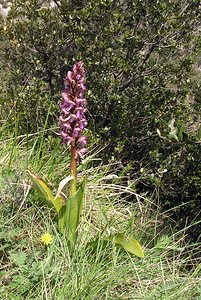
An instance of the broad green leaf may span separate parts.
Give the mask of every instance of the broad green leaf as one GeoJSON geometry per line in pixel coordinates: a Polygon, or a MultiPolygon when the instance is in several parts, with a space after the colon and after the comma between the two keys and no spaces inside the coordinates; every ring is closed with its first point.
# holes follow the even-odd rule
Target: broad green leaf
{"type": "Polygon", "coordinates": [[[141,246],[137,240],[133,237],[130,237],[127,242],[125,239],[122,244],[121,244],[124,249],[129,252],[137,256],[137,257],[144,258],[144,252],[141,246]]]}
{"type": "Polygon", "coordinates": [[[29,176],[31,180],[35,186],[42,194],[46,199],[52,202],[52,201],[54,198],[49,188],[42,180],[42,179],[35,175],[31,172],[28,169],[27,171],[29,176]]]}
{"type": "Polygon", "coordinates": [[[58,224],[59,232],[62,233],[64,232],[64,228],[66,219],[66,205],[63,205],[58,214],[58,224]]]}
{"type": "Polygon", "coordinates": [[[81,212],[82,210],[83,202],[85,187],[85,178],[82,183],[80,185],[76,193],[70,197],[69,198],[66,204],[66,222],[67,230],[69,234],[69,238],[73,245],[75,243],[76,237],[76,231],[79,224],[81,212]]]}
{"type": "Polygon", "coordinates": [[[84,179],[80,185],[78,190],[77,197],[78,206],[77,217],[77,226],[79,225],[80,217],[82,211],[83,205],[84,194],[85,192],[86,178],[84,178],[84,179]]]}
{"type": "Polygon", "coordinates": [[[137,257],[144,258],[144,253],[142,248],[138,241],[133,237],[128,237],[130,238],[126,239],[123,233],[119,233],[113,236],[112,235],[108,237],[104,238],[104,240],[108,240],[112,241],[116,244],[121,246],[127,251],[137,256],[137,257]]]}
{"type": "Polygon", "coordinates": [[[65,207],[65,203],[63,198],[61,197],[56,197],[58,198],[53,198],[52,203],[54,206],[57,212],[58,214],[63,206],[64,207],[65,207]]]}
{"type": "Polygon", "coordinates": [[[79,190],[78,189],[77,193],[72,196],[70,196],[67,202],[66,207],[66,223],[67,231],[69,235],[69,238],[72,244],[74,244],[76,239],[76,232],[78,220],[78,210],[77,195],[79,190]]]}
{"type": "Polygon", "coordinates": [[[28,170],[27,171],[29,176],[31,180],[35,186],[41,193],[47,201],[48,202],[54,206],[58,214],[63,205],[63,198],[61,197],[54,198],[54,197],[51,192],[51,191],[47,185],[43,182],[43,180],[38,177],[28,170]]]}

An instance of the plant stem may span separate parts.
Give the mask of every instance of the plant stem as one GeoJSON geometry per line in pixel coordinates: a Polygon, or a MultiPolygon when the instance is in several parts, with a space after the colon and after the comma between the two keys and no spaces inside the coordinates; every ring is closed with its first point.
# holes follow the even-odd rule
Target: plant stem
{"type": "MultiPolygon", "coordinates": [[[[73,199],[71,198],[68,202],[67,208],[67,212],[68,218],[67,226],[69,237],[69,239],[71,243],[71,249],[73,252],[76,240],[76,232],[77,226],[75,226],[74,221],[75,221],[73,216],[74,214],[77,210],[77,199],[73,199]]],[[[75,195],[77,190],[76,184],[77,186],[77,150],[75,145],[71,145],[71,159],[70,164],[71,176],[73,176],[73,179],[71,180],[70,187],[70,195],[71,197],[75,195]]]]}
{"type": "Polygon", "coordinates": [[[71,158],[70,165],[71,175],[74,177],[71,181],[71,185],[70,192],[71,196],[75,194],[76,192],[77,175],[77,153],[76,153],[77,151],[76,146],[72,145],[71,148],[71,158]]]}

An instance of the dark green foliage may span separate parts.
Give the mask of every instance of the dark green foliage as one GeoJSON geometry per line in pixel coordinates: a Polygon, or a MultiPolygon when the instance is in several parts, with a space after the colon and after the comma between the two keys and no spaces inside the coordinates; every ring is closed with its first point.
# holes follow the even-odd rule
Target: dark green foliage
{"type": "Polygon", "coordinates": [[[153,193],[155,191],[159,199],[162,209],[167,211],[167,212],[177,223],[180,229],[189,227],[186,231],[189,235],[189,237],[195,241],[200,238],[201,222],[200,223],[201,202],[200,204],[201,195],[200,191],[201,175],[200,143],[196,136],[188,135],[184,133],[184,140],[180,141],[176,141],[168,140],[164,142],[164,147],[155,148],[150,154],[150,163],[148,168],[143,169],[142,179],[137,186],[139,190],[149,191],[153,193]]]}
{"type": "Polygon", "coordinates": [[[52,1],[54,7],[47,1],[31,0],[27,1],[15,0],[6,23],[7,28],[4,32],[2,51],[5,63],[4,69],[9,75],[3,96],[6,100],[5,108],[1,105],[2,112],[16,108],[20,130],[36,131],[43,126],[50,103],[52,107],[48,120],[48,125],[57,124],[59,95],[62,85],[62,78],[68,69],[75,61],[83,60],[86,64],[88,83],[88,98],[91,129],[99,134],[104,143],[110,143],[103,156],[108,160],[113,156],[132,166],[131,174],[136,180],[141,168],[145,170],[143,182],[138,184],[138,189],[152,192],[157,188],[161,202],[167,208],[182,205],[176,212],[176,218],[183,226],[187,217],[189,222],[198,220],[200,186],[200,137],[195,137],[199,127],[200,111],[199,53],[201,46],[199,34],[200,22],[200,1],[189,1],[185,2],[176,0],[156,1],[123,0],[119,1],[52,1]],[[184,204],[190,200],[190,207],[184,204]]]}

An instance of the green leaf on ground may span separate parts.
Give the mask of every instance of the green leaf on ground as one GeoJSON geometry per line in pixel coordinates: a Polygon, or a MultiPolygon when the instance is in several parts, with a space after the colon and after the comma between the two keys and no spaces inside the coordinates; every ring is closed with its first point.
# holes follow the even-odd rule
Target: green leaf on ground
{"type": "Polygon", "coordinates": [[[122,232],[117,234],[103,239],[108,240],[115,242],[114,243],[121,246],[127,251],[135,255],[140,258],[144,258],[144,252],[141,246],[137,240],[133,237],[132,236],[127,239],[122,232]]]}

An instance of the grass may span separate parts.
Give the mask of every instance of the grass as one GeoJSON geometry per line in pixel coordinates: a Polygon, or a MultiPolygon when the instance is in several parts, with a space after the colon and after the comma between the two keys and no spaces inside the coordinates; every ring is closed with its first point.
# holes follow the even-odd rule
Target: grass
{"type": "Polygon", "coordinates": [[[52,212],[44,206],[41,197],[31,186],[26,173],[27,168],[44,178],[52,188],[56,188],[60,180],[68,175],[69,155],[60,145],[60,140],[47,135],[50,130],[46,129],[34,135],[27,135],[19,137],[16,129],[13,137],[7,138],[3,136],[0,142],[1,151],[0,155],[1,175],[0,183],[1,199],[0,211],[1,215],[0,248],[1,263],[0,274],[1,278],[0,293],[0,299],[7,300],[16,300],[20,299],[35,300],[97,299],[104,300],[126,299],[153,300],[197,300],[201,299],[201,269],[196,260],[192,258],[191,253],[200,244],[188,245],[184,242],[185,234],[185,228],[176,233],[174,229],[164,225],[167,221],[167,216],[160,213],[160,207],[154,205],[153,199],[136,194],[133,183],[122,185],[123,179],[114,175],[118,165],[102,165],[101,161],[96,159],[98,151],[92,147],[88,157],[79,168],[79,176],[87,175],[88,180],[85,201],[84,212],[79,230],[79,238],[73,255],[69,252],[67,236],[58,234],[56,222],[52,217],[52,212]],[[143,246],[145,251],[145,259],[140,259],[125,252],[111,243],[104,243],[99,237],[103,231],[112,233],[118,231],[134,234],[143,246]],[[47,247],[40,242],[40,236],[47,231],[54,237],[51,245],[47,247]],[[90,242],[97,236],[97,248],[90,247],[90,242]],[[126,201],[129,196],[133,201],[126,201]]]}

